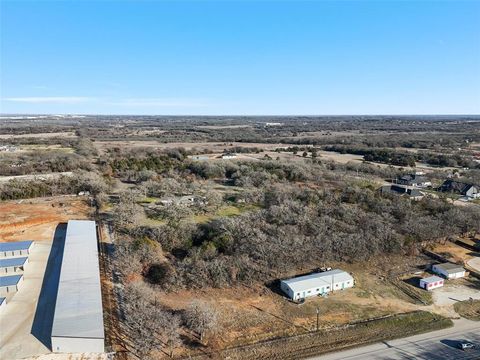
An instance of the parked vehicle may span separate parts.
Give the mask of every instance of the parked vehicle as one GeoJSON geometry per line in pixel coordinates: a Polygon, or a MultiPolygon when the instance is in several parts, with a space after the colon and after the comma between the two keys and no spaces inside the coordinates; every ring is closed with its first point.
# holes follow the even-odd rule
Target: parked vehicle
{"type": "Polygon", "coordinates": [[[476,345],[471,342],[464,340],[462,340],[458,342],[458,346],[461,350],[465,351],[467,350],[474,349],[476,345]]]}

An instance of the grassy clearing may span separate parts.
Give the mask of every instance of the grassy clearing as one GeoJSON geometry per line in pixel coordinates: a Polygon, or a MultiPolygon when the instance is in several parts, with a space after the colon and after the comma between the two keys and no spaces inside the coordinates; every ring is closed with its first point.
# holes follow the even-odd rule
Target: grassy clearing
{"type": "Polygon", "coordinates": [[[198,223],[205,223],[219,217],[226,217],[237,216],[243,213],[248,211],[252,211],[260,209],[260,207],[255,205],[227,205],[229,206],[224,206],[218,209],[215,213],[203,214],[196,215],[192,217],[193,222],[198,223]]]}
{"type": "Polygon", "coordinates": [[[416,303],[427,305],[433,305],[433,300],[432,293],[418,287],[418,285],[420,278],[413,277],[413,278],[401,280],[399,279],[391,280],[392,284],[396,286],[407,295],[416,303]]]}
{"type": "Polygon", "coordinates": [[[20,146],[20,151],[24,152],[41,151],[58,151],[68,153],[73,153],[75,149],[68,147],[64,147],[60,145],[44,145],[30,144],[26,144],[28,145],[24,145],[20,146]]]}
{"type": "Polygon", "coordinates": [[[470,320],[479,321],[480,321],[480,300],[465,300],[467,301],[463,301],[455,303],[454,306],[455,311],[461,316],[470,320]]]}
{"type": "Polygon", "coordinates": [[[153,197],[145,197],[138,201],[138,203],[146,203],[144,204],[150,203],[154,203],[160,199],[153,197]]]}
{"type": "MultiPolygon", "coordinates": [[[[317,332],[308,332],[297,336],[287,337],[241,347],[227,349],[218,354],[221,358],[238,359],[298,359],[323,354],[328,352],[362,345],[375,342],[389,340],[450,327],[454,324],[450,319],[424,311],[415,311],[370,321],[356,323],[327,330],[321,330],[317,332]]],[[[211,355],[211,354],[195,358],[201,359],[211,355]]]]}

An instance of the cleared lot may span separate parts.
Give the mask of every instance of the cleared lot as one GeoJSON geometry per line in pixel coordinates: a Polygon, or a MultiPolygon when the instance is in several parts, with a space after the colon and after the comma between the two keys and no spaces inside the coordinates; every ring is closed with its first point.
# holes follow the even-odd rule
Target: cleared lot
{"type": "Polygon", "coordinates": [[[470,298],[476,299],[480,299],[480,289],[458,284],[448,284],[441,288],[435,289],[433,292],[433,297],[435,304],[441,306],[445,306],[452,305],[459,301],[467,300],[470,298]]]}

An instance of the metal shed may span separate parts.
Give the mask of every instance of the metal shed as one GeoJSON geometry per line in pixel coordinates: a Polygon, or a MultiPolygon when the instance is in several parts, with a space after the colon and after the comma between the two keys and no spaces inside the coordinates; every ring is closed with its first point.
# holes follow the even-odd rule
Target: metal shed
{"type": "Polygon", "coordinates": [[[432,271],[438,274],[443,276],[447,279],[452,279],[461,278],[465,277],[466,272],[464,268],[462,266],[451,263],[444,263],[440,264],[436,264],[432,265],[432,271]]]}
{"type": "Polygon", "coordinates": [[[426,278],[420,279],[420,287],[426,290],[430,291],[436,288],[441,287],[444,285],[444,279],[440,277],[436,276],[431,276],[426,278]]]}
{"type": "Polygon", "coordinates": [[[12,242],[0,243],[0,257],[1,257],[24,256],[29,254],[35,242],[31,241],[20,241],[18,242],[12,242]]]}
{"type": "Polygon", "coordinates": [[[16,292],[19,290],[20,286],[23,281],[23,275],[9,275],[11,276],[6,276],[0,277],[0,293],[5,294],[16,292]]]}
{"type": "Polygon", "coordinates": [[[52,332],[52,351],[66,353],[90,352],[99,353],[104,352],[104,330],[97,241],[95,221],[69,220],[67,229],[57,297],[52,332]]]}
{"type": "Polygon", "coordinates": [[[0,273],[14,273],[20,270],[22,271],[25,269],[26,265],[28,262],[28,258],[26,257],[18,257],[14,258],[0,259],[0,273]]]}

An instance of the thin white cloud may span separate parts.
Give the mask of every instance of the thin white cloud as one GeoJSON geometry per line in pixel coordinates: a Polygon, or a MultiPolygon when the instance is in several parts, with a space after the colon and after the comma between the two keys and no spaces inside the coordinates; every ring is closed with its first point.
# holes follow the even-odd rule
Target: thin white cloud
{"type": "Polygon", "coordinates": [[[28,97],[13,97],[3,98],[1,102],[7,102],[20,104],[43,105],[69,105],[84,104],[92,106],[97,106],[123,108],[127,111],[141,109],[149,109],[149,111],[154,111],[164,109],[189,109],[210,108],[217,104],[213,104],[211,100],[196,98],[122,98],[100,97],[64,96],[37,96],[39,97],[30,96],[28,97]]]}
{"type": "Polygon", "coordinates": [[[174,98],[128,98],[110,103],[111,105],[131,107],[158,107],[160,108],[177,107],[185,108],[190,107],[207,107],[211,105],[209,102],[203,99],[174,98]]]}
{"type": "Polygon", "coordinates": [[[87,102],[93,99],[89,97],[82,97],[68,96],[66,97],[17,97],[5,98],[4,101],[23,103],[40,104],[44,103],[49,104],[75,104],[87,102]]]}

